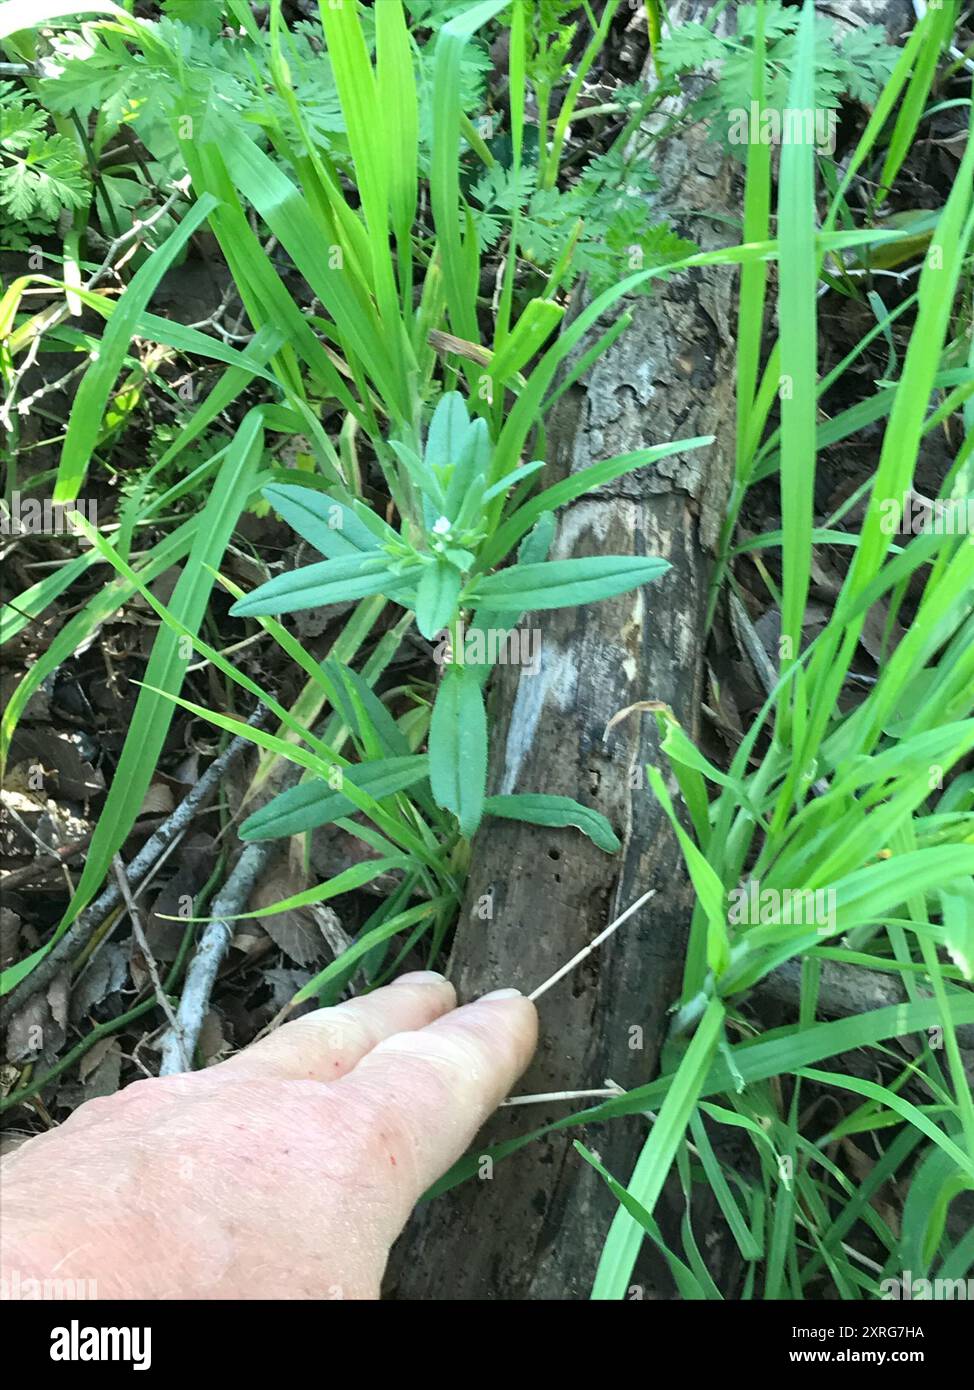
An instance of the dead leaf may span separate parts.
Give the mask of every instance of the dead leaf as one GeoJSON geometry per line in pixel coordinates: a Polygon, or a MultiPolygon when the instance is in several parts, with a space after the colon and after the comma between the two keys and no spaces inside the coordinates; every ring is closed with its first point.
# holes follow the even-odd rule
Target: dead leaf
{"type": "Polygon", "coordinates": [[[147,942],[154,957],[158,962],[169,963],[175,960],[182,943],[186,925],[185,921],[176,919],[192,916],[195,897],[211,872],[215,855],[212,836],[199,832],[185,838],[180,846],[178,869],[152,900],[151,907],[143,921],[147,942]]]}
{"type": "Polygon", "coordinates": [[[0,907],[0,968],[5,968],[18,958],[19,952],[21,917],[9,907],[0,907]]]}
{"type": "Polygon", "coordinates": [[[40,769],[44,790],[38,789],[42,802],[55,793],[61,798],[77,802],[84,802],[104,790],[105,782],[101,771],[93,766],[90,758],[97,754],[97,746],[90,736],[79,731],[59,732],[49,727],[28,728],[20,726],[14,736],[11,747],[11,760],[26,762],[34,769],[40,769]]]}
{"type": "Polygon", "coordinates": [[[84,1085],[84,1100],[110,1095],[118,1090],[121,1073],[122,1051],[119,1041],[115,1038],[104,1038],[94,1045],[81,1060],[79,1067],[79,1076],[84,1085]]]}
{"type": "Polygon", "coordinates": [[[40,1061],[53,1062],[66,1038],[69,986],[66,972],[62,972],[51,981],[46,990],[36,993],[12,1018],[6,1035],[6,1056],[9,1061],[15,1063],[40,1061]]]}
{"type": "Polygon", "coordinates": [[[114,942],[108,942],[98,952],[73,986],[71,1002],[71,1019],[76,1022],[83,1018],[95,1007],[103,1003],[109,996],[125,987],[129,980],[128,952],[125,946],[114,942]]]}
{"type": "Polygon", "coordinates": [[[214,1064],[230,1051],[231,1045],[224,1035],[222,1020],[216,1010],[211,1009],[204,1018],[199,1034],[198,1045],[205,1067],[214,1064]]]}
{"type": "Polygon", "coordinates": [[[163,783],[156,781],[151,784],[145,794],[142,805],[138,813],[139,817],[148,816],[168,815],[175,808],[175,800],[171,789],[163,783]]]}
{"type": "MultiPolygon", "coordinates": [[[[331,878],[353,865],[381,858],[380,854],[363,840],[335,824],[330,824],[311,831],[311,848],[310,855],[312,868],[324,880],[331,878]]],[[[396,869],[381,874],[362,886],[362,891],[374,896],[388,896],[402,881],[402,870],[396,869]]],[[[348,819],[359,820],[357,814],[348,819]]]]}
{"type": "MultiPolygon", "coordinates": [[[[260,916],[260,924],[278,947],[296,964],[305,966],[323,959],[327,953],[326,944],[320,930],[302,909],[260,916]]],[[[307,885],[303,875],[291,866],[278,863],[254,891],[251,901],[252,908],[258,909],[288,898],[301,891],[307,885]]]]}
{"type": "Polygon", "coordinates": [[[244,922],[232,938],[231,945],[234,950],[242,952],[246,956],[259,955],[264,949],[272,949],[272,944],[266,932],[255,922],[244,922]]]}
{"type": "Polygon", "coordinates": [[[612,729],[634,712],[656,712],[669,709],[664,703],[654,700],[642,700],[629,705],[615,712],[606,725],[602,737],[604,743],[612,729]]]}
{"type": "Polygon", "coordinates": [[[877,665],[884,664],[895,650],[904,635],[904,629],[895,620],[887,634],[887,627],[889,620],[889,605],[880,599],[871,606],[864,618],[859,640],[862,646],[877,665]]]}
{"type": "Polygon", "coordinates": [[[262,983],[270,987],[271,992],[270,999],[262,1007],[268,1019],[276,1015],[311,978],[307,971],[283,967],[274,967],[263,972],[262,983]]]}

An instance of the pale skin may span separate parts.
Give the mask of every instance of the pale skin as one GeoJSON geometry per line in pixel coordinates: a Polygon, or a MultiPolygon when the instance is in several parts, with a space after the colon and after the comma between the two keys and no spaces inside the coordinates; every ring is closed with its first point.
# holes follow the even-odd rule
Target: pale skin
{"type": "Polygon", "coordinates": [[[511,990],[457,1008],[453,987],[440,977],[419,971],[373,993],[292,1021],[225,1062],[199,1072],[133,1083],[115,1095],[83,1104],[65,1123],[22,1144],[2,1165],[1,1263],[4,1280],[96,1280],[98,1298],[377,1298],[390,1247],[422,1193],[461,1155],[528,1064],[537,1043],[537,1019],[533,1004],[511,990]]]}

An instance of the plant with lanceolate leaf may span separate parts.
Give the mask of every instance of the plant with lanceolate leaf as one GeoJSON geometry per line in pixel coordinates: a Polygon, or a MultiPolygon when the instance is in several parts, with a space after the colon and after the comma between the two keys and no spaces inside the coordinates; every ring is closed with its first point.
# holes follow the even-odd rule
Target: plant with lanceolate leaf
{"type": "MultiPolygon", "coordinates": [[[[403,467],[403,494],[410,500],[398,532],[356,497],[285,484],[264,488],[264,496],[295,531],[327,558],[274,578],[237,602],[232,611],[239,616],[276,615],[379,594],[414,612],[418,629],[428,640],[449,633],[449,658],[437,691],[429,728],[429,779],[436,803],[456,816],[463,835],[471,836],[486,809],[549,824],[578,823],[583,816],[589,829],[603,819],[561,797],[486,798],[487,724],[482,692],[497,643],[491,636],[514,628],[525,611],[556,609],[609,598],[659,578],[670,566],[657,556],[605,555],[557,560],[547,558],[554,527],[554,508],[634,468],[710,441],[703,439],[682,441],[595,464],[524,502],[518,487],[544,466],[542,461],[527,462],[496,478],[496,457],[485,418],[470,418],[463,396],[453,391],[442,396],[430,419],[422,453],[393,438],[389,446],[403,467]],[[517,545],[516,563],[498,569],[517,545]]],[[[261,824],[280,824],[279,815],[295,798],[287,791],[261,812],[261,824]]],[[[593,836],[609,847],[615,838],[604,821],[593,836]]],[[[301,792],[309,817],[316,814],[307,787],[301,792]]],[[[326,803],[334,789],[321,787],[319,800],[326,803]]],[[[295,833],[291,820],[275,833],[295,833]]]]}

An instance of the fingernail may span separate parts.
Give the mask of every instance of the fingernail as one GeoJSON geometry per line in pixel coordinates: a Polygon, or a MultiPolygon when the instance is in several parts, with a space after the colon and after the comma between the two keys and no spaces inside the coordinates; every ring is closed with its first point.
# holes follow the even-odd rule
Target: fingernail
{"type": "Polygon", "coordinates": [[[481,1002],[500,999],[523,998],[523,992],[515,988],[504,988],[495,990],[481,996],[481,1002]]]}
{"type": "Polygon", "coordinates": [[[443,974],[433,971],[416,971],[406,973],[398,977],[390,983],[395,985],[402,984],[438,984],[446,982],[446,978],[443,974]]]}

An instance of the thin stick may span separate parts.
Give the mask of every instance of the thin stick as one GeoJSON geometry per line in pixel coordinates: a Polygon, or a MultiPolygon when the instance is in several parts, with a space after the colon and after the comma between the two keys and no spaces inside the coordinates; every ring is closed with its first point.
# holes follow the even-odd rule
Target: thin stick
{"type": "Polygon", "coordinates": [[[90,832],[81,838],[53,850],[56,862],[48,866],[36,859],[24,867],[12,870],[0,878],[0,893],[6,892],[22,884],[33,884],[35,880],[47,878],[86,848],[91,838],[90,832]]]}
{"type": "Polygon", "coordinates": [[[207,924],[186,975],[175,1020],[163,1039],[159,1076],[171,1075],[192,1070],[194,1053],[219,969],[232,941],[235,929],[233,922],[228,920],[244,909],[257,882],[280,847],[273,840],[247,844],[212,906],[213,916],[207,924]]]}
{"type": "Polygon", "coordinates": [[[651,889],[637,900],[588,944],[542,984],[527,996],[531,1002],[536,1000],[591,954],[621,925],[655,895],[656,889],[651,889]]]}
{"type": "Polygon", "coordinates": [[[501,1108],[521,1105],[591,1098],[614,1098],[626,1094],[623,1088],[617,1085],[605,1088],[585,1089],[523,1095],[508,1098],[501,1103],[501,1108]]]}
{"type": "Polygon", "coordinates": [[[144,958],[156,998],[172,1028],[176,1026],[176,1020],[172,1007],[163,987],[155,959],[149,946],[142,924],[141,919],[126,876],[125,863],[117,852],[113,859],[113,870],[132,925],[134,935],[144,958]]]}
{"type": "MultiPolygon", "coordinates": [[[[278,852],[280,844],[272,840],[247,844],[212,904],[211,914],[187,971],[176,1016],[176,1026],[167,1031],[162,1042],[159,1076],[171,1075],[191,1070],[196,1046],[203,1022],[210,1006],[210,998],[222,963],[231,944],[236,928],[232,919],[245,908],[255,886],[278,852]]],[[[296,785],[302,773],[301,765],[287,762],[278,784],[280,790],[296,785]]]]}

